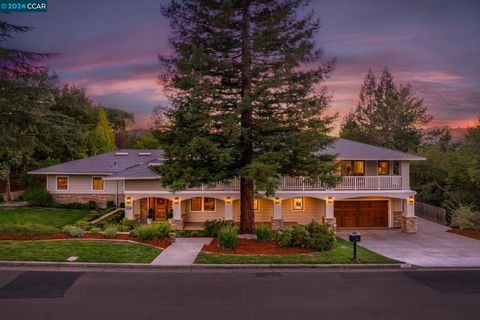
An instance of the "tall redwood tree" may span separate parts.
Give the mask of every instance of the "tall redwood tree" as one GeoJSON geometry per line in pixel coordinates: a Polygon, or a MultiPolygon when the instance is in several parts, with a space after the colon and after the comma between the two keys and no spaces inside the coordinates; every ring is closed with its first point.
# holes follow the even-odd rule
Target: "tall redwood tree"
{"type": "Polygon", "coordinates": [[[248,233],[254,230],[253,195],[258,191],[265,191],[267,195],[272,195],[282,176],[308,176],[312,182],[321,181],[331,184],[337,182],[331,156],[314,156],[314,152],[326,146],[331,140],[327,135],[332,128],[333,117],[323,115],[329,104],[328,94],[322,83],[333,69],[334,61],[319,63],[323,51],[315,46],[314,37],[319,28],[319,21],[306,8],[307,0],[188,0],[171,2],[162,12],[170,21],[172,35],[170,39],[173,55],[159,57],[166,69],[159,77],[171,103],[161,111],[164,116],[159,135],[166,157],[164,165],[158,168],[162,184],[176,190],[240,178],[241,208],[241,233],[248,233]]]}

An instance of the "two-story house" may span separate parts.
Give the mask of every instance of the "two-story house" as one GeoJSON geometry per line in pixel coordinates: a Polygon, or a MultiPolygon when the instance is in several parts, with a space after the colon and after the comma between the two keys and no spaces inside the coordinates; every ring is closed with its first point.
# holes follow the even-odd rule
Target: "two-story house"
{"type": "MultiPolygon", "coordinates": [[[[342,181],[333,188],[327,188],[320,183],[310,185],[304,177],[283,177],[274,197],[266,197],[260,193],[254,200],[255,222],[270,223],[277,229],[294,223],[305,224],[313,220],[327,223],[337,228],[393,228],[400,227],[405,232],[416,232],[417,228],[414,206],[414,192],[410,188],[409,174],[410,162],[425,159],[415,155],[343,139],[336,139],[331,146],[318,152],[335,155],[343,174],[342,181]]],[[[211,219],[223,219],[238,222],[240,218],[239,184],[237,180],[219,184],[180,191],[174,193],[162,187],[156,174],[149,167],[162,165],[163,155],[162,150],[137,150],[125,149],[32,171],[31,174],[46,175],[46,187],[57,202],[87,202],[94,199],[101,206],[105,206],[107,201],[114,201],[117,205],[124,202],[126,218],[145,221],[151,207],[156,220],[166,220],[168,210],[173,210],[172,224],[178,229],[187,228],[211,219]]]]}

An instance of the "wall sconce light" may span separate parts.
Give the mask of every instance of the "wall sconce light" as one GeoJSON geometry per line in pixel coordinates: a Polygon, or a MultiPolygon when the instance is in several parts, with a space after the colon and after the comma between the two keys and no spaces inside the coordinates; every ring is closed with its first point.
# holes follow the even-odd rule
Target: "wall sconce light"
{"type": "Polygon", "coordinates": [[[280,204],[280,198],[276,197],[274,199],[274,203],[276,204],[280,204]]]}
{"type": "Polygon", "coordinates": [[[230,197],[226,197],[226,198],[225,202],[228,203],[232,203],[232,198],[230,197]]]}
{"type": "Polygon", "coordinates": [[[125,201],[126,206],[127,205],[131,205],[132,203],[132,198],[131,197],[127,197],[125,201]]]}
{"type": "Polygon", "coordinates": [[[329,204],[333,204],[333,197],[329,196],[328,198],[327,196],[327,203],[329,204]]]}
{"type": "Polygon", "coordinates": [[[177,197],[175,197],[173,201],[174,204],[179,204],[180,203],[180,199],[177,197]]]}
{"type": "Polygon", "coordinates": [[[409,204],[413,204],[415,201],[415,200],[414,196],[409,196],[408,198],[408,202],[409,204]]]}

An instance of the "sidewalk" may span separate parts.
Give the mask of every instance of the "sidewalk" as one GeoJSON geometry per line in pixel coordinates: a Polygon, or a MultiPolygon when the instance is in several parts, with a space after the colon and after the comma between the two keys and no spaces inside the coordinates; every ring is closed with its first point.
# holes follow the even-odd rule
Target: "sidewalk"
{"type": "Polygon", "coordinates": [[[203,246],[210,243],[214,239],[210,238],[177,238],[175,242],[166,249],[156,258],[152,261],[151,265],[164,265],[187,266],[192,265],[203,246]]]}

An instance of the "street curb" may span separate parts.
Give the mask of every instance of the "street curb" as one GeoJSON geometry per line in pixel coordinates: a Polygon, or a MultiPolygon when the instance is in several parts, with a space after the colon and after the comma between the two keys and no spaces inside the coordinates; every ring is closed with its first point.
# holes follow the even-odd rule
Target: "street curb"
{"type": "Polygon", "coordinates": [[[184,265],[158,265],[144,264],[122,263],[93,263],[71,262],[43,262],[21,261],[0,261],[0,268],[4,267],[9,268],[27,268],[38,269],[42,268],[53,269],[93,269],[105,271],[125,270],[140,271],[160,271],[164,270],[177,271],[226,270],[297,270],[316,269],[334,269],[363,270],[374,269],[410,269],[414,267],[407,264],[195,264],[186,266],[184,265]]]}

